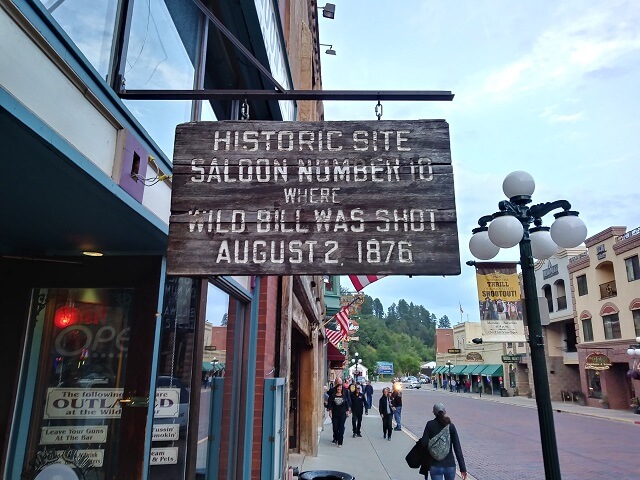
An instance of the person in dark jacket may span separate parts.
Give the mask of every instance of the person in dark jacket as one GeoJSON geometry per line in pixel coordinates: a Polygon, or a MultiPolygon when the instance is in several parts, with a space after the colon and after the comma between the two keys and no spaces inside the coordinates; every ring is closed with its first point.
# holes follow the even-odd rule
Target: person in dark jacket
{"type": "Polygon", "coordinates": [[[352,416],[352,421],[353,437],[362,437],[361,432],[361,427],[363,412],[366,404],[366,400],[363,393],[360,390],[360,386],[356,384],[355,391],[351,393],[350,404],[352,416]]]}
{"type": "Polygon", "coordinates": [[[332,420],[333,432],[333,442],[339,447],[341,447],[343,443],[345,426],[346,419],[349,413],[348,391],[343,392],[342,384],[336,384],[334,393],[329,397],[328,406],[329,414],[332,420]]]}
{"type": "Polygon", "coordinates": [[[457,431],[454,425],[446,414],[445,406],[441,403],[436,403],[433,407],[434,419],[427,422],[423,434],[420,441],[425,448],[427,458],[426,458],[421,467],[419,473],[424,475],[426,480],[428,479],[430,473],[432,480],[455,480],[456,476],[456,465],[454,457],[454,452],[457,459],[462,479],[467,479],[467,471],[457,431]],[[436,435],[449,424],[450,438],[451,439],[448,456],[438,461],[432,458],[428,453],[427,447],[430,439],[436,435]]]}
{"type": "Polygon", "coordinates": [[[368,415],[368,410],[372,408],[372,399],[373,393],[374,391],[370,381],[367,381],[367,385],[364,388],[364,393],[366,398],[365,411],[365,415],[368,415]]]}
{"type": "Polygon", "coordinates": [[[401,418],[402,408],[402,393],[401,389],[398,389],[393,392],[392,397],[394,409],[394,417],[396,424],[395,431],[402,431],[402,422],[401,418]]]}
{"type": "Polygon", "coordinates": [[[393,413],[395,409],[391,396],[391,392],[390,389],[385,387],[383,390],[382,395],[379,401],[379,412],[382,419],[383,433],[383,437],[388,439],[390,442],[393,429],[392,423],[393,417],[393,413]]]}

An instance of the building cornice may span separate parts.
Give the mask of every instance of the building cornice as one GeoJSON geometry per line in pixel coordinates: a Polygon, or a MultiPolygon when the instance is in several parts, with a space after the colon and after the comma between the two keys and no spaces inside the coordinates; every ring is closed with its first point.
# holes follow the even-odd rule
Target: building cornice
{"type": "Polygon", "coordinates": [[[610,238],[626,234],[626,226],[612,226],[600,232],[593,236],[586,239],[585,242],[586,247],[590,247],[602,242],[610,238]]]}

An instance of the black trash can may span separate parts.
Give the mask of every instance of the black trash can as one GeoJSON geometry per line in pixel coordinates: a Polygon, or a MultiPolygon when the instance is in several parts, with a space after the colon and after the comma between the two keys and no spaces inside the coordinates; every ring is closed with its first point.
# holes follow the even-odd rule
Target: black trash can
{"type": "Polygon", "coordinates": [[[298,478],[301,480],[355,480],[355,477],[349,474],[344,472],[324,470],[316,470],[312,471],[307,471],[300,474],[298,478]]]}

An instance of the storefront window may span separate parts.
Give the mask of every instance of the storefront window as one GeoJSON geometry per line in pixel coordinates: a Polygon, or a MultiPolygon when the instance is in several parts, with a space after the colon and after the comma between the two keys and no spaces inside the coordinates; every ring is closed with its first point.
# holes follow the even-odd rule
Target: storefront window
{"type": "Polygon", "coordinates": [[[586,370],[587,375],[587,379],[589,387],[589,396],[593,398],[602,398],[602,393],[600,377],[601,372],[597,370],[593,370],[589,369],[590,370],[586,370]]]}
{"type": "Polygon", "coordinates": [[[167,416],[157,409],[154,415],[149,477],[151,479],[165,479],[184,478],[186,466],[188,423],[191,411],[190,400],[191,389],[200,385],[191,385],[191,373],[196,361],[193,354],[195,342],[196,314],[198,307],[198,283],[192,279],[175,277],[166,279],[163,305],[160,356],[158,366],[158,375],[156,387],[156,396],[177,404],[177,408],[173,409],[167,416]]]}
{"type": "Polygon", "coordinates": [[[56,477],[60,469],[75,472],[76,478],[104,479],[113,478],[117,462],[117,441],[120,427],[121,403],[129,340],[130,321],[134,298],[133,289],[39,289],[34,292],[35,301],[32,309],[38,312],[31,347],[39,352],[37,365],[30,365],[30,375],[37,376],[33,390],[27,394],[34,401],[21,478],[75,478],[67,476],[56,477]]]}
{"type": "Polygon", "coordinates": [[[108,0],[89,2],[85,0],[49,0],[41,2],[101,76],[105,81],[109,70],[111,49],[114,34],[115,22],[118,0],[108,0]]]}
{"type": "MultiPolygon", "coordinates": [[[[174,0],[151,0],[147,2],[134,2],[133,13],[124,74],[127,89],[162,90],[193,90],[195,82],[195,62],[200,33],[198,29],[200,14],[194,3],[174,0]]],[[[124,102],[168,157],[172,158],[175,129],[175,125],[191,120],[192,101],[151,101],[129,100],[124,102]]]]}

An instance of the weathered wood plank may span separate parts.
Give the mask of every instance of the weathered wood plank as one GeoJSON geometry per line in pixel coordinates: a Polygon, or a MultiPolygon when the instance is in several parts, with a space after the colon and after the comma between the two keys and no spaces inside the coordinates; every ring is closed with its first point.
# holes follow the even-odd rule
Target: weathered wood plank
{"type": "Polygon", "coordinates": [[[460,273],[453,177],[447,123],[441,119],[415,121],[295,122],[203,122],[178,125],[176,134],[169,241],[168,272],[175,275],[248,274],[406,274],[439,275],[460,273]]]}

